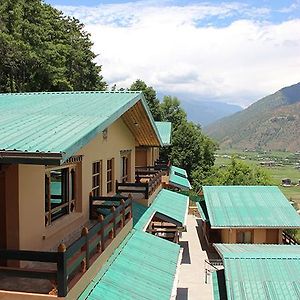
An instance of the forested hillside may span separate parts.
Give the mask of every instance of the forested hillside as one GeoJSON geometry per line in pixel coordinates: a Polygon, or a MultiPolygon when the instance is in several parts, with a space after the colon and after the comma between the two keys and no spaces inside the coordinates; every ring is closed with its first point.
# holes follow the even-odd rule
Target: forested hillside
{"type": "Polygon", "coordinates": [[[39,0],[0,0],[0,92],[50,91],[73,90],[101,90],[107,87],[100,75],[101,67],[96,65],[93,61],[95,55],[91,50],[92,43],[89,34],[83,30],[83,25],[77,20],[73,18],[65,16],[59,11],[49,5],[45,4],[39,0]]]}
{"type": "Polygon", "coordinates": [[[300,151],[300,139],[298,130],[300,127],[300,83],[284,88],[271,95],[265,97],[251,105],[246,109],[231,116],[218,121],[211,125],[205,128],[205,132],[217,140],[222,148],[247,149],[267,150],[296,151],[300,151]]]}

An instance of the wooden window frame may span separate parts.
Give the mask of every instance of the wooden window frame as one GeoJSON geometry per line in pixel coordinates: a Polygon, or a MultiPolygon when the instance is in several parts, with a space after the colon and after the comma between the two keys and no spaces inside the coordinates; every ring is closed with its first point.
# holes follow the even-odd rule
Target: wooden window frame
{"type": "Polygon", "coordinates": [[[114,192],[114,158],[110,158],[112,159],[108,159],[106,163],[107,163],[106,168],[106,182],[107,194],[110,193],[114,192]]]}
{"type": "Polygon", "coordinates": [[[77,177],[76,176],[76,165],[68,165],[57,168],[46,169],[45,176],[45,226],[50,226],[54,222],[62,217],[70,214],[76,211],[77,186],[76,181],[77,177]],[[62,189],[61,193],[62,199],[62,204],[52,207],[51,196],[51,171],[61,171],[62,181],[62,189]],[[56,215],[54,214],[62,210],[66,210],[60,215],[56,215]]]}
{"type": "Polygon", "coordinates": [[[94,161],[92,164],[92,188],[91,193],[92,191],[92,196],[101,196],[102,194],[102,160],[98,160],[100,161],[94,161]]]}

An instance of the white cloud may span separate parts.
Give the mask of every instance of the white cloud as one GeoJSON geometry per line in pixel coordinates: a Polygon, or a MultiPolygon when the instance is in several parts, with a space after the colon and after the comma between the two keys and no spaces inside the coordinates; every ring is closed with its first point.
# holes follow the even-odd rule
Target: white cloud
{"type": "Polygon", "coordinates": [[[83,7],[59,7],[66,13],[77,17],[86,24],[86,30],[91,33],[91,37],[94,42],[94,51],[99,55],[97,60],[102,66],[104,78],[111,84],[116,83],[118,87],[127,87],[138,78],[142,79],[157,90],[167,94],[187,94],[194,99],[205,100],[210,99],[239,104],[244,106],[249,104],[258,98],[273,92],[282,87],[300,81],[299,71],[300,67],[300,19],[290,20],[278,24],[274,24],[262,21],[259,17],[269,15],[270,11],[264,8],[252,8],[243,4],[235,3],[224,4],[216,6],[207,4],[182,6],[171,5],[169,1],[159,2],[141,2],[135,3],[101,5],[95,8],[83,7]],[[221,22],[228,17],[228,24],[222,27],[207,26],[204,22],[221,22]],[[253,19],[254,14],[257,18],[253,19]]]}

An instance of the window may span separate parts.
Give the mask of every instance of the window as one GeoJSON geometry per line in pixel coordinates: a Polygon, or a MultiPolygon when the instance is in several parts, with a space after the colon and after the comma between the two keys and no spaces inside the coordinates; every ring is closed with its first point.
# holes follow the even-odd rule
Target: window
{"type": "Polygon", "coordinates": [[[127,182],[129,178],[128,173],[129,175],[129,169],[128,171],[129,164],[129,160],[127,156],[123,156],[122,158],[121,156],[121,181],[123,182],[127,182]]]}
{"type": "Polygon", "coordinates": [[[74,211],[75,210],[76,190],[76,174],[75,167],[66,167],[60,169],[50,170],[46,172],[45,179],[45,224],[50,225],[54,221],[59,218],[74,211]]]}
{"type": "Polygon", "coordinates": [[[109,159],[111,160],[107,160],[107,193],[109,193],[113,191],[113,185],[114,177],[113,179],[114,174],[113,173],[114,163],[114,159],[109,159]]]}
{"type": "Polygon", "coordinates": [[[247,244],[251,244],[252,242],[252,231],[238,231],[237,234],[237,243],[247,244]]]}
{"type": "Polygon", "coordinates": [[[102,193],[102,175],[101,177],[102,171],[102,166],[101,161],[97,161],[92,163],[92,195],[95,196],[100,196],[102,193]]]}

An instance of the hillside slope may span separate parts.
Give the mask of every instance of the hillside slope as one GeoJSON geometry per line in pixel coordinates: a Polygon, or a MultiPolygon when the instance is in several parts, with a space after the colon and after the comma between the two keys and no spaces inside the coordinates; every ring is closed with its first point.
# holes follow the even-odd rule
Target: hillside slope
{"type": "Polygon", "coordinates": [[[231,116],[222,119],[212,124],[204,129],[207,134],[219,142],[221,148],[248,149],[280,150],[295,151],[300,150],[300,137],[299,133],[300,123],[300,83],[284,88],[271,95],[265,97],[251,105],[246,109],[231,116]]]}
{"type": "Polygon", "coordinates": [[[222,118],[233,114],[237,112],[242,110],[242,107],[235,105],[220,102],[210,101],[191,101],[189,102],[184,100],[180,102],[187,113],[188,119],[194,122],[201,124],[202,126],[206,126],[222,118]]]}

